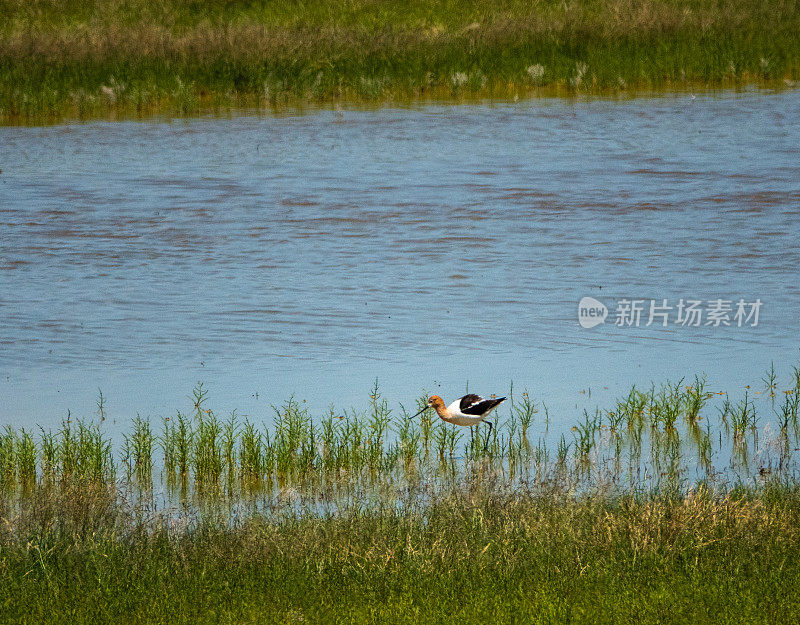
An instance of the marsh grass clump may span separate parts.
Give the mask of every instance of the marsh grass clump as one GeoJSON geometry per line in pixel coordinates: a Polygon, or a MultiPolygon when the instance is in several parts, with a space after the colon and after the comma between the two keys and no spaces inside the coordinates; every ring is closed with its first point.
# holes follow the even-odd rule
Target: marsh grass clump
{"type": "Polygon", "coordinates": [[[46,431],[41,427],[40,461],[42,481],[49,484],[53,482],[55,478],[57,467],[57,456],[58,452],[57,443],[55,439],[55,435],[50,431],[46,431]]]}
{"type": "Polygon", "coordinates": [[[192,460],[195,482],[199,485],[214,486],[218,484],[223,472],[223,457],[222,440],[223,426],[211,410],[197,414],[194,426],[195,436],[194,452],[192,460]]]}
{"type": "Polygon", "coordinates": [[[149,419],[144,419],[137,415],[133,423],[133,432],[129,435],[124,433],[123,461],[127,468],[128,477],[134,476],[139,484],[146,489],[152,485],[153,445],[155,441],[151,428],[149,419]]]}
{"type": "MultiPolygon", "coordinates": [[[[276,425],[274,441],[274,453],[277,472],[287,476],[297,471],[304,472],[312,467],[315,450],[315,430],[307,410],[301,406],[293,397],[279,407],[272,406],[276,417],[276,425]]],[[[351,430],[349,426],[344,433],[346,451],[345,456],[350,457],[356,453],[360,437],[354,434],[352,437],[355,442],[352,450],[350,440],[351,430]]],[[[348,418],[347,424],[351,423],[348,418]]]]}
{"type": "Polygon", "coordinates": [[[542,84],[546,71],[544,66],[538,63],[526,67],[526,71],[531,80],[535,84],[542,84]]]}
{"type": "Polygon", "coordinates": [[[16,472],[16,432],[8,425],[0,435],[0,485],[4,488],[9,488],[15,484],[16,472]]]}
{"type": "Polygon", "coordinates": [[[32,435],[23,428],[16,439],[14,452],[16,457],[17,469],[17,475],[20,485],[26,490],[30,489],[36,482],[37,473],[36,469],[37,455],[36,445],[32,435]]]}
{"type": "Polygon", "coordinates": [[[257,489],[261,484],[264,474],[267,470],[264,453],[264,442],[262,434],[258,431],[255,425],[246,419],[241,432],[239,447],[239,454],[240,478],[245,489],[257,489]]]}

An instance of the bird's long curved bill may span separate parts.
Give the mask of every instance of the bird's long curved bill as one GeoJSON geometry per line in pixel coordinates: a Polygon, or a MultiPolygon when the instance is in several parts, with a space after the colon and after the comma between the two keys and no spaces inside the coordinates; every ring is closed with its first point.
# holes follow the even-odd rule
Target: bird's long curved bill
{"type": "Polygon", "coordinates": [[[409,420],[414,418],[416,417],[429,408],[429,406],[425,406],[419,411],[415,414],[408,418],[409,420]]]}

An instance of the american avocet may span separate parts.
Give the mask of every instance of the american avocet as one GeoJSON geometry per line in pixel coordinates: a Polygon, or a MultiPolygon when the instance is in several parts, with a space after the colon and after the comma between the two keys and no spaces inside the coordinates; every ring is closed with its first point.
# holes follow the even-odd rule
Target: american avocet
{"type": "Polygon", "coordinates": [[[433,408],[442,420],[456,425],[470,427],[484,421],[490,426],[485,441],[484,451],[486,451],[493,424],[485,418],[507,397],[485,399],[475,394],[467,394],[446,407],[442,398],[437,395],[430,396],[426,406],[410,418],[414,418],[429,408],[433,408]]]}

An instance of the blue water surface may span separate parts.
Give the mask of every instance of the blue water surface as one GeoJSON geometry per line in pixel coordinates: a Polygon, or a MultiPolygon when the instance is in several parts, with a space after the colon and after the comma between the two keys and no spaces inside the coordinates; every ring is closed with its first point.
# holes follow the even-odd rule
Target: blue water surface
{"type": "Polygon", "coordinates": [[[295,394],[316,416],[329,408],[365,407],[375,378],[395,410],[426,390],[451,400],[465,391],[508,394],[511,382],[547,403],[553,422],[572,423],[584,409],[603,404],[635,385],[705,373],[713,390],[755,388],[773,360],[784,379],[800,358],[800,124],[800,91],[793,91],[654,96],[628,100],[544,99],[515,103],[434,105],[263,116],[253,113],[224,118],[81,123],[39,128],[0,128],[0,424],[55,426],[67,415],[93,417],[100,388],[113,423],[126,425],[135,414],[157,417],[188,409],[192,386],[203,380],[214,410],[270,419],[271,406],[295,394]],[[679,301],[699,300],[704,313],[718,299],[731,303],[730,324],[689,326],[676,322],[679,301]],[[589,295],[609,308],[606,322],[588,330],[578,324],[578,302],[589,295]],[[638,325],[615,325],[617,307],[625,300],[641,300],[644,312],[638,325]],[[762,302],[757,325],[734,320],[737,301],[762,302]],[[647,325],[650,300],[673,307],[667,322],[647,325]]]}

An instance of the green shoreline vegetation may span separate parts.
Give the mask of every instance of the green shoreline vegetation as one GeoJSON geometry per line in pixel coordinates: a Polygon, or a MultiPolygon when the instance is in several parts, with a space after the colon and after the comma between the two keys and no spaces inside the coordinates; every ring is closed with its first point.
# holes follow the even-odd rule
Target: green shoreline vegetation
{"type": "Polygon", "coordinates": [[[746,488],[730,496],[713,496],[702,490],[682,497],[567,499],[558,494],[505,495],[479,487],[432,502],[423,509],[357,509],[335,516],[259,516],[233,522],[168,520],[129,511],[104,489],[35,493],[33,500],[0,527],[0,606],[4,623],[92,624],[97,623],[232,623],[533,623],[754,624],[797,623],[800,603],[800,533],[800,491],[795,487],[746,488]]]}
{"type": "Polygon", "coordinates": [[[111,418],[101,392],[92,422],[68,417],[57,431],[5,428],[0,436],[0,610],[4,623],[357,623],[512,622],[535,623],[792,623],[800,612],[800,537],[800,488],[798,484],[800,365],[783,384],[772,366],[759,384],[735,397],[709,387],[702,376],[632,390],[609,408],[588,411],[565,433],[552,432],[549,410],[527,392],[514,392],[499,411],[487,446],[480,428],[473,438],[427,411],[415,420],[407,418],[425,404],[425,395],[409,408],[392,409],[375,384],[365,409],[313,416],[294,398],[275,408],[273,423],[262,426],[234,413],[222,418],[212,411],[202,383],[193,390],[190,410],[154,422],[138,416],[116,447],[105,429],[111,418]]]}
{"type": "Polygon", "coordinates": [[[427,99],[494,98],[511,99],[539,94],[617,93],[731,87],[753,84],[779,87],[800,80],[800,8],[795,0],[546,0],[502,0],[492,3],[475,0],[348,1],[194,0],[0,0],[0,123],[8,124],[102,117],[109,118],[158,114],[186,115],[251,106],[270,110],[290,106],[347,102],[380,103],[427,99]]]}

